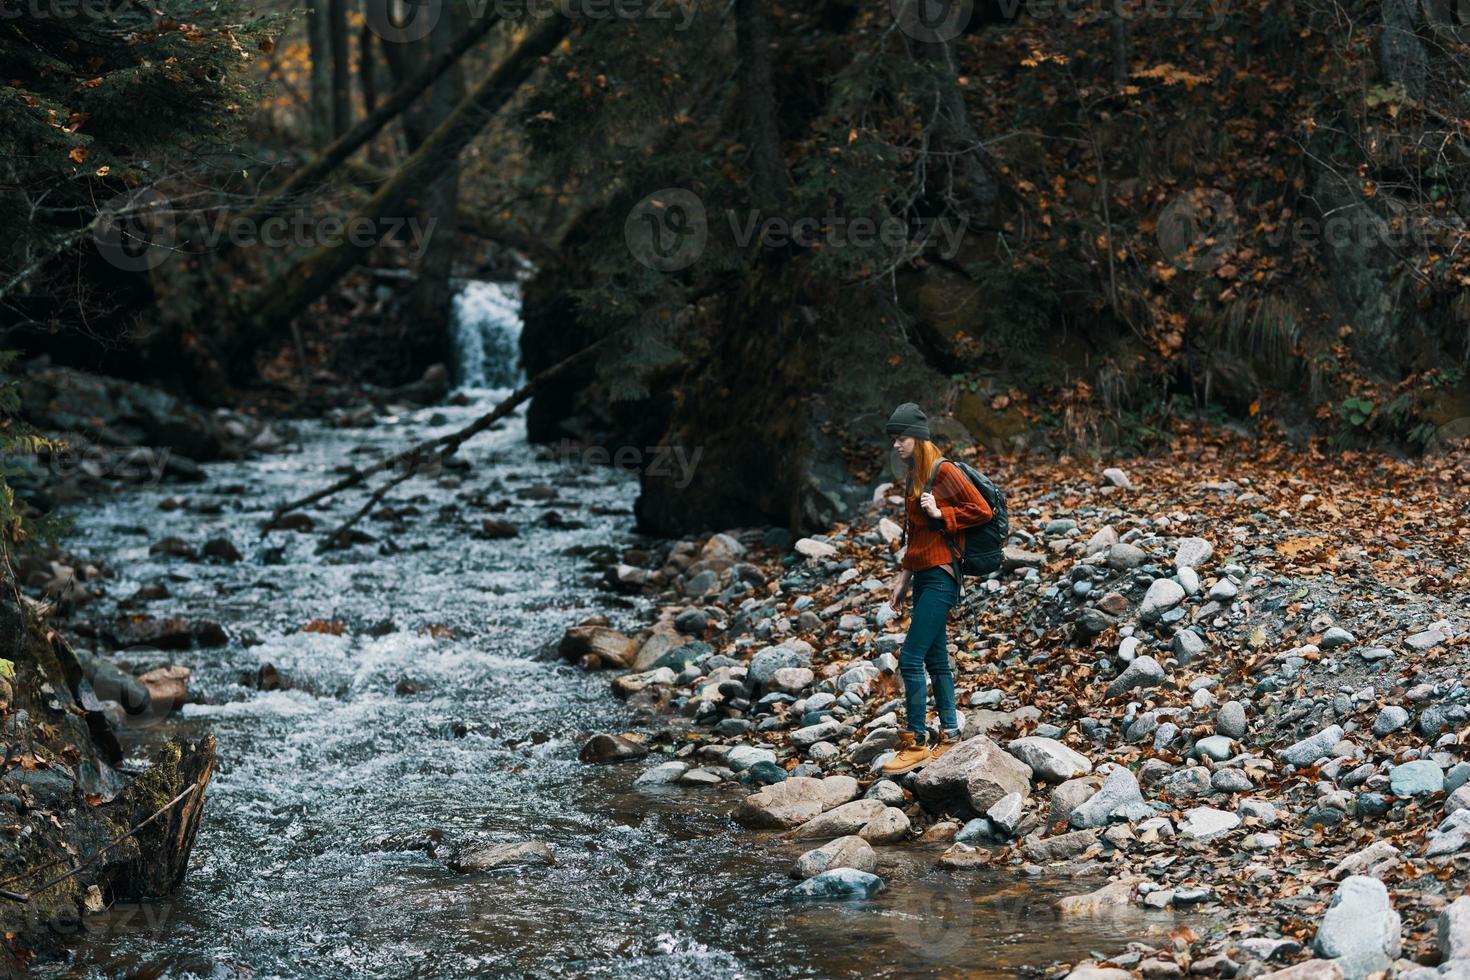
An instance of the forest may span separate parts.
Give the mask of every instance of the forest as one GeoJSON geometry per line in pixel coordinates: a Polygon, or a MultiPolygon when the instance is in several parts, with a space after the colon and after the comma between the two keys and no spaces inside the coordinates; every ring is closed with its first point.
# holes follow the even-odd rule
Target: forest
{"type": "Polygon", "coordinates": [[[0,0],[0,448],[0,971],[15,976],[1036,976],[1082,980],[1200,976],[1313,980],[1456,976],[1470,965],[1470,490],[1470,5],[1449,0],[452,0],[0,0]]]}

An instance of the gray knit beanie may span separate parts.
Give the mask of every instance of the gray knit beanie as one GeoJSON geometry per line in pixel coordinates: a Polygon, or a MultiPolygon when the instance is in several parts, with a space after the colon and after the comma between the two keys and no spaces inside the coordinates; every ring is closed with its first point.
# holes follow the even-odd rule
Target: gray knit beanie
{"type": "Polygon", "coordinates": [[[927,417],[916,403],[909,402],[899,405],[892,414],[886,425],[886,431],[889,435],[900,436],[911,436],[925,440],[931,440],[931,434],[927,417]]]}

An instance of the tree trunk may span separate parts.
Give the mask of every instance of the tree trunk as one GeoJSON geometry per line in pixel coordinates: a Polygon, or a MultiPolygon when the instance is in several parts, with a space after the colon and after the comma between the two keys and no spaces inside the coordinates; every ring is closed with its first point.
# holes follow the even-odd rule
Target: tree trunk
{"type": "Polygon", "coordinates": [[[776,114],[776,105],[771,71],[769,14],[763,0],[736,0],[737,67],[743,128],[750,159],[750,183],[754,205],[767,210],[785,205],[788,200],[788,176],[784,161],[776,114]]]}
{"type": "MultiPolygon", "coordinates": [[[[459,161],[457,156],[448,160],[419,200],[421,219],[426,227],[432,218],[434,231],[420,258],[416,278],[407,301],[407,313],[419,334],[416,345],[421,356],[433,361],[445,361],[449,352],[448,330],[452,303],[451,278],[456,247],[456,219],[459,195],[459,161]]],[[[442,74],[431,88],[420,116],[425,138],[451,116],[464,95],[464,78],[457,65],[442,74]]],[[[446,51],[453,42],[457,28],[451,9],[446,8],[427,41],[425,54],[428,60],[446,51]]]]}
{"type": "Polygon", "coordinates": [[[1118,12],[1114,11],[1111,24],[1111,57],[1113,81],[1120,86],[1126,85],[1129,79],[1128,33],[1127,20],[1118,12]]]}
{"type": "Polygon", "coordinates": [[[307,254],[275,285],[250,296],[240,311],[225,320],[209,343],[218,368],[237,379],[250,373],[252,351],[289,329],[289,323],[375,247],[382,236],[381,219],[403,213],[409,198],[435,174],[441,172],[489,122],[497,110],[510,100],[567,33],[571,24],[566,17],[543,18],[504,61],[495,68],[360,210],[346,220],[348,228],[367,220],[375,225],[372,235],[349,235],[339,244],[318,247],[307,254]]]}
{"type": "MultiPolygon", "coordinates": [[[[998,195],[997,183],[984,164],[985,152],[970,121],[959,82],[956,61],[951,40],[912,38],[910,49],[914,57],[932,71],[939,103],[927,125],[930,138],[930,156],[937,166],[944,168],[945,182],[936,193],[946,204],[966,214],[988,214],[998,195]]],[[[907,0],[911,3],[923,3],[927,0],[907,0]]]]}
{"type": "MultiPolygon", "coordinates": [[[[419,95],[448,70],[498,23],[497,18],[486,15],[461,34],[450,47],[433,58],[418,71],[411,74],[371,113],[340,138],[325,147],[317,157],[299,169],[275,191],[239,216],[242,221],[259,222],[279,205],[288,203],[318,185],[365,143],[372,139],[392,120],[405,112],[419,95]]],[[[382,44],[381,48],[388,57],[400,45],[382,44]]]]}
{"type": "Polygon", "coordinates": [[[307,29],[310,60],[309,101],[308,108],[313,141],[319,146],[324,145],[331,140],[331,53],[329,37],[327,0],[313,0],[307,16],[307,29]]]}
{"type": "Polygon", "coordinates": [[[332,132],[334,140],[341,137],[351,128],[352,110],[351,85],[351,60],[347,22],[347,9],[349,0],[327,0],[329,20],[329,38],[332,55],[331,91],[332,121],[332,132]]]}

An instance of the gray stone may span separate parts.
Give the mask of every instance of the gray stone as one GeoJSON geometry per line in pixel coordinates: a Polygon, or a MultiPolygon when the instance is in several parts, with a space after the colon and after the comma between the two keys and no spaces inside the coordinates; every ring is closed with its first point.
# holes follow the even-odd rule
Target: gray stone
{"type": "Polygon", "coordinates": [[[1108,687],[1105,696],[1111,699],[1136,689],[1157,687],[1168,677],[1162,666],[1151,656],[1143,655],[1135,658],[1128,666],[1108,687]]]}
{"type": "Polygon", "coordinates": [[[986,736],[981,735],[964,740],[922,770],[914,785],[915,793],[927,808],[936,812],[957,812],[965,808],[977,814],[983,813],[1006,794],[1014,792],[1024,797],[1029,794],[1032,773],[1029,767],[1009,754],[986,736]]]}
{"type": "Polygon", "coordinates": [[[1410,716],[1407,710],[1397,705],[1387,705],[1380,711],[1372,726],[1372,731],[1374,735],[1382,737],[1405,727],[1410,721],[1410,716]]]}
{"type": "Polygon", "coordinates": [[[889,806],[869,821],[858,831],[858,835],[872,844],[881,845],[898,843],[906,839],[910,830],[910,822],[908,816],[898,807],[889,806]]]}
{"type": "Polygon", "coordinates": [[[741,772],[761,762],[776,763],[776,754],[771,750],[748,745],[737,745],[730,749],[724,760],[724,764],[733,771],[741,772]]]}
{"type": "Polygon", "coordinates": [[[1210,588],[1207,594],[1209,599],[1224,604],[1234,600],[1238,593],[1238,587],[1227,578],[1222,578],[1214,583],[1210,588]]]}
{"type": "Polygon", "coordinates": [[[1444,775],[1437,763],[1424,759],[1420,759],[1394,766],[1389,773],[1391,791],[1398,796],[1410,796],[1431,794],[1442,791],[1444,783],[1444,775]]]}
{"type": "Polygon", "coordinates": [[[1213,761],[1225,761],[1233,755],[1232,741],[1229,737],[1222,735],[1211,735],[1196,741],[1195,749],[1201,758],[1207,758],[1213,761]]]}
{"type": "Polygon", "coordinates": [[[1102,776],[1095,775],[1069,780],[1053,788],[1049,800],[1048,824],[1067,823],[1071,812],[1098,791],[1103,781],[1102,776]]]}
{"type": "Polygon", "coordinates": [[[808,879],[824,872],[838,868],[849,868],[870,873],[876,872],[877,856],[868,842],[857,836],[842,836],[798,857],[792,869],[793,876],[803,879],[808,879]]]}
{"type": "Polygon", "coordinates": [[[1120,571],[1127,571],[1137,568],[1145,562],[1148,556],[1145,552],[1133,545],[1124,543],[1120,543],[1110,546],[1107,550],[1106,563],[1110,568],[1120,571]]]}
{"type": "Polygon", "coordinates": [[[883,888],[882,879],[872,873],[852,868],[839,868],[822,872],[805,880],[790,890],[789,894],[793,897],[807,899],[838,899],[871,897],[883,888]]]}
{"type": "Polygon", "coordinates": [[[634,782],[634,787],[646,787],[667,785],[677,782],[689,767],[686,763],[679,761],[669,761],[656,766],[640,774],[634,782]]]}
{"type": "Polygon", "coordinates": [[[1075,777],[1090,773],[1093,767],[1091,761],[1085,756],[1055,739],[1033,735],[1013,740],[1007,744],[1007,750],[1031,768],[1034,776],[1053,784],[1059,784],[1075,777]]]}
{"type": "Polygon", "coordinates": [[[1185,818],[1180,827],[1180,837],[1188,837],[1203,841],[1208,841],[1224,836],[1241,825],[1241,818],[1235,814],[1210,807],[1196,807],[1185,812],[1185,818]]]}
{"type": "Polygon", "coordinates": [[[809,667],[792,666],[779,668],[773,673],[767,686],[769,690],[792,694],[799,694],[815,682],[815,674],[809,667]]]}
{"type": "Polygon", "coordinates": [[[1344,732],[1341,726],[1334,724],[1327,728],[1280,751],[1279,755],[1284,761],[1297,766],[1306,766],[1311,765],[1330,755],[1334,747],[1343,737],[1344,732]]]}
{"type": "Polygon", "coordinates": [[[1470,896],[1462,895],[1443,910],[1438,917],[1436,932],[1436,947],[1443,961],[1449,961],[1470,958],[1470,896]]]}
{"type": "Polygon", "coordinates": [[[1163,783],[1169,795],[1175,797],[1192,797],[1206,795],[1212,792],[1210,771],[1202,766],[1194,766],[1172,774],[1163,783]]]}
{"type": "Polygon", "coordinates": [[[1325,631],[1319,643],[1320,648],[1326,650],[1350,646],[1356,643],[1356,637],[1349,631],[1341,627],[1333,626],[1325,631]]]}
{"type": "Polygon", "coordinates": [[[1185,629],[1175,634],[1171,643],[1171,648],[1175,654],[1180,664],[1187,664],[1203,655],[1206,650],[1206,644],[1203,638],[1193,630],[1185,629]]]}
{"type": "Polygon", "coordinates": [[[1137,820],[1153,816],[1154,812],[1143,800],[1137,780],[1129,770],[1118,765],[1107,775],[1099,791],[1070,812],[1067,822],[1073,827],[1082,829],[1106,826],[1112,819],[1137,820]]]}
{"type": "Polygon", "coordinates": [[[869,799],[858,799],[840,805],[815,817],[799,826],[791,836],[796,839],[816,839],[841,837],[858,833],[868,822],[881,814],[888,807],[880,801],[869,799]]]}
{"type": "Polygon", "coordinates": [[[810,658],[807,654],[787,646],[774,646],[758,651],[749,662],[746,678],[748,682],[758,688],[762,688],[769,683],[777,670],[787,667],[801,667],[808,666],[810,658]]]}
{"type": "Polygon", "coordinates": [[[1023,797],[1018,793],[1012,792],[1003,797],[988,809],[985,815],[992,825],[1001,831],[1008,837],[1013,836],[1023,817],[1023,797]]]}
{"type": "Polygon", "coordinates": [[[1175,577],[1188,596],[1197,596],[1201,590],[1201,584],[1198,573],[1191,567],[1187,566],[1177,567],[1175,577]]]}
{"type": "Polygon", "coordinates": [[[1126,473],[1122,469],[1114,467],[1104,468],[1102,472],[1103,479],[1108,485],[1120,488],[1125,490],[1132,489],[1133,485],[1126,473]]]}
{"type": "Polygon", "coordinates": [[[1389,968],[1401,951],[1400,917],[1392,908],[1388,892],[1383,882],[1371,877],[1356,875],[1347,878],[1340,884],[1319,926],[1312,946],[1318,956],[1335,960],[1347,980],[1364,980],[1369,974],[1389,968]]]}
{"type": "Polygon", "coordinates": [[[501,844],[474,850],[459,856],[454,863],[454,869],[463,872],[489,871],[501,868],[536,864],[555,865],[555,851],[552,845],[542,842],[522,842],[501,844]]]}
{"type": "Polygon", "coordinates": [[[1268,801],[1250,799],[1240,800],[1237,806],[1237,813],[1244,819],[1255,819],[1259,825],[1267,827],[1275,826],[1280,820],[1276,807],[1268,801]]]}
{"type": "Polygon", "coordinates": [[[805,750],[819,742],[831,739],[837,736],[842,730],[842,723],[835,720],[829,719],[813,725],[798,729],[792,732],[790,736],[790,743],[797,748],[805,750]]]}
{"type": "Polygon", "coordinates": [[[1247,720],[1245,708],[1239,701],[1232,700],[1224,703],[1220,708],[1216,717],[1216,733],[1237,740],[1243,738],[1247,731],[1247,720]]]}
{"type": "Polygon", "coordinates": [[[1211,786],[1216,792],[1229,793],[1237,793],[1248,792],[1253,789],[1253,785],[1248,775],[1241,770],[1232,768],[1219,768],[1211,776],[1211,786]]]}
{"type": "Polygon", "coordinates": [[[1213,555],[1213,546],[1208,540],[1197,537],[1190,537],[1181,539],[1177,547],[1173,563],[1176,568],[1185,567],[1196,569],[1208,562],[1213,555]]]}
{"type": "Polygon", "coordinates": [[[1139,610],[1139,619],[1146,624],[1156,622],[1160,617],[1180,604],[1185,599],[1185,592],[1181,585],[1173,580],[1160,578],[1155,580],[1149,587],[1144,597],[1139,610]]]}
{"type": "Polygon", "coordinates": [[[771,784],[745,798],[737,807],[734,817],[737,822],[750,829],[791,829],[805,823],[821,813],[848,801],[857,795],[859,787],[856,780],[849,776],[833,776],[821,779],[804,776],[791,776],[782,781],[771,784]]]}
{"type": "Polygon", "coordinates": [[[1078,856],[1098,842],[1098,832],[1092,829],[1070,832],[1043,839],[1033,834],[1025,838],[1021,845],[1023,853],[1030,860],[1040,862],[1069,860],[1078,856]]]}

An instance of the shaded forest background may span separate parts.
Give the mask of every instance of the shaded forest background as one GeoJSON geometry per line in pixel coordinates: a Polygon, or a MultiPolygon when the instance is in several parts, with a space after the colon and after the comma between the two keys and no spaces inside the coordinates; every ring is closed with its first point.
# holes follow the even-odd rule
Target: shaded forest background
{"type": "Polygon", "coordinates": [[[1470,414],[1470,261],[1464,215],[1470,204],[1470,8],[1450,2],[1119,2],[641,2],[544,5],[328,0],[317,6],[7,0],[0,26],[4,241],[0,243],[1,347],[20,352],[13,373],[59,363],[154,384],[204,404],[290,412],[317,410],[355,385],[408,385],[449,359],[454,292],[468,279],[524,280],[523,362],[529,375],[606,336],[598,357],[537,393],[528,416],[532,439],[699,450],[692,485],[645,472],[637,517],[648,530],[671,532],[749,522],[821,528],[861,499],[882,461],[882,421],[896,401],[923,401],[947,438],[1002,454],[1046,449],[1146,451],[1191,424],[1231,425],[1253,433],[1417,453],[1462,434],[1470,414]]]}

